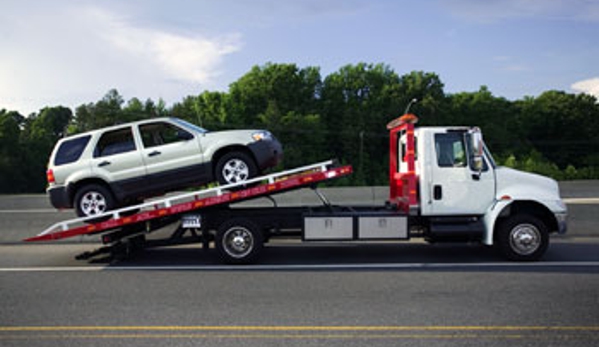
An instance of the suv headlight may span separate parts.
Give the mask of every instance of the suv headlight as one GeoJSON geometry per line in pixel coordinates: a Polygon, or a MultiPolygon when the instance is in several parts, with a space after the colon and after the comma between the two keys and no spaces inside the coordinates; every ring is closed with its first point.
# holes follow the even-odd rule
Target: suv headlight
{"type": "Polygon", "coordinates": [[[260,131],[252,134],[252,138],[257,142],[257,141],[272,140],[272,135],[270,132],[266,131],[260,131]]]}

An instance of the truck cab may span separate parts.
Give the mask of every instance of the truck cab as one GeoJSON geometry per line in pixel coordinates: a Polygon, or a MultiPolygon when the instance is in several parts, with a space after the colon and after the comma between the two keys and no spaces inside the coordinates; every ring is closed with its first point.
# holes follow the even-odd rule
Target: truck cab
{"type": "Polygon", "coordinates": [[[475,127],[413,127],[418,118],[410,115],[388,126],[390,131],[391,177],[390,203],[403,207],[415,222],[410,224],[422,227],[425,237],[431,242],[448,241],[478,241],[488,245],[496,245],[507,258],[515,260],[536,260],[543,254],[548,246],[550,232],[566,233],[566,208],[560,196],[557,182],[549,178],[496,165],[489,151],[484,144],[481,131],[475,127]]]}

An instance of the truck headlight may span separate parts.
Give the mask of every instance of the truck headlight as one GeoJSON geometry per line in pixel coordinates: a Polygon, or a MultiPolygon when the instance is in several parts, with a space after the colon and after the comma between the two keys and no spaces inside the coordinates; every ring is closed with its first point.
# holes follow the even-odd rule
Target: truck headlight
{"type": "Polygon", "coordinates": [[[252,138],[257,142],[258,141],[268,140],[272,140],[272,135],[270,132],[266,131],[260,131],[252,134],[252,138]]]}
{"type": "Polygon", "coordinates": [[[556,201],[556,205],[563,211],[567,211],[567,207],[563,200],[562,201],[561,199],[556,201]]]}

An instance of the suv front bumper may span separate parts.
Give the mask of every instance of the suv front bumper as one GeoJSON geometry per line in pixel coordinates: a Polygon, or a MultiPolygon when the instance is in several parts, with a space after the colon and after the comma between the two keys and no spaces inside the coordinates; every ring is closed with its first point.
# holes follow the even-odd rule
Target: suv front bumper
{"type": "Polygon", "coordinates": [[[275,166],[282,161],[283,153],[282,146],[279,141],[273,138],[273,140],[264,140],[255,142],[248,145],[248,146],[255,158],[258,166],[260,170],[275,166]]]}

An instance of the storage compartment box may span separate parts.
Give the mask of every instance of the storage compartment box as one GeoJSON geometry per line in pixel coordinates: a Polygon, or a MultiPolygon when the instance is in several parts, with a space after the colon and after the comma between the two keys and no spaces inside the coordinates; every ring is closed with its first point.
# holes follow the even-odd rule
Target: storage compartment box
{"type": "Polygon", "coordinates": [[[354,235],[353,220],[352,216],[343,217],[327,216],[306,216],[304,219],[304,228],[303,239],[307,241],[314,240],[352,240],[354,235]]]}
{"type": "Polygon", "coordinates": [[[408,239],[407,217],[389,216],[366,216],[364,217],[358,217],[358,238],[361,239],[373,240],[380,239],[408,239]]]}

